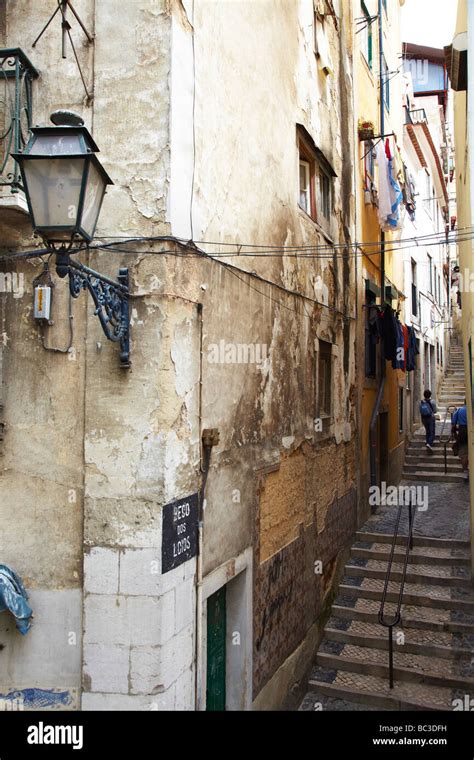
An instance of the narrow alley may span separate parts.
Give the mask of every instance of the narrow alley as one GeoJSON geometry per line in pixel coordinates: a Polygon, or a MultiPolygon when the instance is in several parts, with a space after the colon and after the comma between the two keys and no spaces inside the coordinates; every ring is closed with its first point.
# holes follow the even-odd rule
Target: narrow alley
{"type": "MultiPolygon", "coordinates": [[[[465,392],[462,351],[453,344],[445,379],[441,388],[435,444],[432,452],[426,450],[424,428],[416,432],[407,450],[401,486],[425,490],[426,501],[415,507],[413,550],[409,553],[400,622],[394,629],[394,688],[389,687],[388,648],[387,629],[380,624],[379,615],[398,508],[382,504],[356,535],[319,649],[301,710],[452,710],[474,697],[474,592],[470,578],[469,488],[464,480],[459,459],[452,454],[451,441],[447,448],[447,474],[445,474],[444,442],[451,436],[450,413],[447,430],[444,421],[448,412],[464,403],[465,392]]],[[[402,510],[399,535],[396,542],[385,611],[389,617],[395,614],[402,581],[409,524],[408,509],[406,505],[402,510]]]]}

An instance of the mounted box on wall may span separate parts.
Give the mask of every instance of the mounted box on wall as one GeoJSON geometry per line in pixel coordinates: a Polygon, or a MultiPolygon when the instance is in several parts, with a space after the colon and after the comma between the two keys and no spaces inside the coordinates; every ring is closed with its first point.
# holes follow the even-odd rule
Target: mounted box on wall
{"type": "Polygon", "coordinates": [[[48,285],[37,285],[34,289],[34,318],[41,321],[49,322],[51,319],[51,304],[52,288],[48,285]]]}

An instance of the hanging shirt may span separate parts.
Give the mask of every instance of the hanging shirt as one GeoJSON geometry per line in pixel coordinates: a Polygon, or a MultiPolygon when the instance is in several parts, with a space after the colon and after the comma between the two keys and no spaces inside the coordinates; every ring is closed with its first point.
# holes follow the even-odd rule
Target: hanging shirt
{"type": "Polygon", "coordinates": [[[391,207],[391,211],[387,218],[387,229],[401,229],[400,214],[400,207],[403,197],[401,189],[394,175],[394,163],[392,159],[388,164],[389,192],[391,207]]]}
{"type": "Polygon", "coordinates": [[[415,332],[412,327],[408,327],[408,343],[407,356],[406,371],[414,371],[416,368],[416,355],[420,353],[417,345],[415,332]]]}
{"type": "Polygon", "coordinates": [[[378,168],[378,190],[379,202],[378,206],[379,222],[381,228],[385,229],[388,217],[392,212],[392,206],[390,194],[390,184],[388,170],[388,161],[386,156],[385,149],[381,140],[376,147],[376,160],[378,168]]]}
{"type": "Polygon", "coordinates": [[[407,369],[407,359],[408,355],[409,339],[409,331],[407,326],[406,325],[402,325],[402,329],[404,338],[404,363],[403,370],[406,371],[407,369]]]}
{"type": "Polygon", "coordinates": [[[392,361],[392,367],[395,369],[400,369],[404,371],[405,361],[404,336],[403,330],[401,325],[398,319],[395,319],[396,333],[396,342],[395,355],[392,361]]]}

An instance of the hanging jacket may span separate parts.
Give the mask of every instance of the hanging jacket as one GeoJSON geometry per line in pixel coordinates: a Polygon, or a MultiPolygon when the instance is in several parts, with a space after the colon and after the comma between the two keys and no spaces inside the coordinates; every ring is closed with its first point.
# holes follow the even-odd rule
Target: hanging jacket
{"type": "Polygon", "coordinates": [[[380,333],[383,338],[384,346],[384,356],[386,360],[394,360],[396,356],[397,336],[397,332],[395,315],[392,308],[387,304],[379,316],[380,333]]]}
{"type": "Polygon", "coordinates": [[[416,355],[420,353],[417,345],[415,332],[414,328],[410,326],[408,329],[408,345],[407,356],[406,371],[414,371],[416,368],[416,355]]]}
{"type": "Polygon", "coordinates": [[[404,335],[401,323],[396,318],[396,344],[395,355],[392,361],[392,367],[395,369],[400,369],[404,371],[405,361],[404,335]]]}

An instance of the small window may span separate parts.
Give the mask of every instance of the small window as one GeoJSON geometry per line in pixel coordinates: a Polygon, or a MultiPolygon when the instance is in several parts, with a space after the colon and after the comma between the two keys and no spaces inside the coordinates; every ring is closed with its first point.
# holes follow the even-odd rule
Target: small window
{"type": "Polygon", "coordinates": [[[329,222],[331,213],[331,179],[320,166],[319,171],[319,190],[318,207],[325,219],[329,222]]]}
{"type": "Polygon", "coordinates": [[[364,57],[369,66],[372,70],[373,62],[373,41],[372,20],[367,8],[365,2],[361,2],[361,14],[362,14],[360,22],[361,29],[360,33],[361,41],[361,50],[364,57]]]}
{"type": "Polygon", "coordinates": [[[332,344],[319,340],[319,347],[319,417],[331,417],[331,396],[332,374],[332,344]]]}
{"type": "Polygon", "coordinates": [[[441,281],[440,274],[438,274],[438,303],[441,304],[441,281]]]}
{"type": "Polygon", "coordinates": [[[310,136],[302,126],[298,125],[299,149],[299,183],[298,204],[300,208],[329,233],[333,206],[333,179],[334,173],[331,166],[323,154],[314,144],[310,136]]]}
{"type": "Polygon", "coordinates": [[[373,185],[375,171],[374,170],[375,161],[374,156],[374,145],[372,140],[363,142],[364,148],[364,159],[365,179],[366,189],[372,189],[372,183],[373,185]]]}
{"type": "Polygon", "coordinates": [[[376,296],[366,288],[365,317],[365,375],[369,378],[376,378],[377,356],[377,341],[376,332],[373,328],[372,320],[377,319],[376,308],[376,296]]]}
{"type": "Polygon", "coordinates": [[[310,163],[307,161],[300,158],[299,167],[300,176],[299,183],[299,205],[305,212],[311,215],[311,184],[310,180],[311,178],[310,163]]]}
{"type": "Polygon", "coordinates": [[[418,302],[417,279],[417,267],[416,262],[412,259],[411,266],[412,273],[411,296],[411,303],[412,315],[416,317],[418,316],[418,302]]]}

